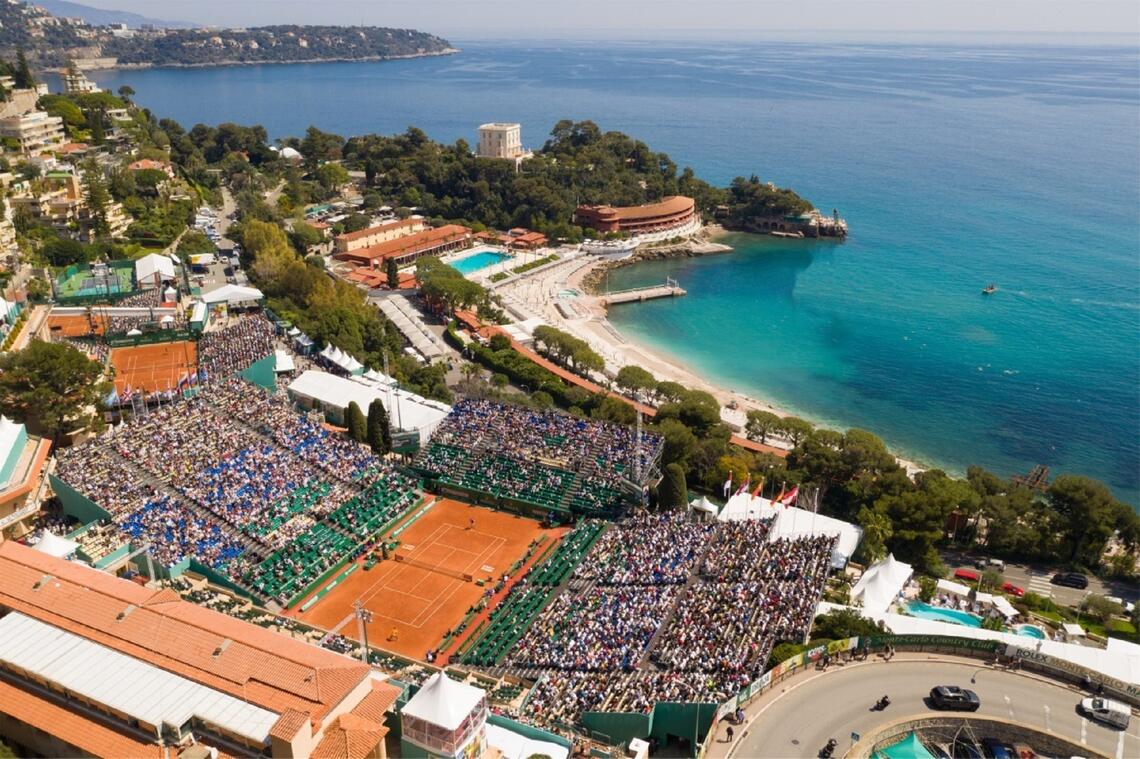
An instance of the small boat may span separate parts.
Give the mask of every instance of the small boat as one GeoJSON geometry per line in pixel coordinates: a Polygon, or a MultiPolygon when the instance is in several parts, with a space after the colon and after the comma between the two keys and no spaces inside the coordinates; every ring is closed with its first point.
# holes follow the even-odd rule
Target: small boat
{"type": "Polygon", "coordinates": [[[982,290],[982,294],[988,295],[992,294],[996,292],[998,288],[992,283],[991,283],[982,290]]]}

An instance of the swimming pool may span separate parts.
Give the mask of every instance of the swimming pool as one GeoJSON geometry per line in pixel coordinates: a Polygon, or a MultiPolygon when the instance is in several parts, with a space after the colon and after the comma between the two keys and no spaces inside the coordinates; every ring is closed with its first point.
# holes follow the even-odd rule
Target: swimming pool
{"type": "Polygon", "coordinates": [[[918,601],[912,601],[907,604],[907,610],[910,615],[919,618],[928,619],[977,628],[981,626],[981,617],[967,612],[941,607],[937,607],[918,601]]]}
{"type": "Polygon", "coordinates": [[[448,264],[463,274],[467,275],[501,262],[510,258],[507,254],[492,250],[483,250],[453,261],[448,264]]]}
{"type": "Polygon", "coordinates": [[[1035,625],[1027,624],[1021,624],[1014,627],[1013,629],[1017,634],[1042,640],[1048,639],[1044,630],[1035,625]]]}

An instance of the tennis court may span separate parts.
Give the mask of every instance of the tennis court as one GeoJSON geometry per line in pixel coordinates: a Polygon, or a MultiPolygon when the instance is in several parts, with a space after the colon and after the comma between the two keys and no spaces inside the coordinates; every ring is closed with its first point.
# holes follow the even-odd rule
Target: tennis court
{"type": "Polygon", "coordinates": [[[506,513],[445,499],[439,501],[400,534],[401,545],[389,559],[368,570],[357,568],[310,608],[290,615],[357,640],[358,626],[353,614],[353,603],[359,599],[374,616],[368,627],[369,642],[378,647],[421,660],[429,649],[436,648],[447,631],[452,630],[474,604],[513,563],[524,556],[530,543],[544,531],[538,522],[506,513]],[[473,581],[489,579],[493,581],[482,588],[473,581]]]}
{"type": "Polygon", "coordinates": [[[80,267],[69,276],[64,276],[57,280],[57,293],[59,297],[89,297],[130,292],[134,289],[133,282],[133,264],[129,263],[118,263],[108,266],[106,274],[95,275],[89,266],[80,267]]]}
{"type": "Polygon", "coordinates": [[[121,396],[128,385],[135,391],[142,390],[149,392],[177,389],[180,379],[196,371],[197,359],[196,344],[190,340],[133,347],[113,348],[110,353],[110,359],[115,372],[114,386],[121,396]]]}

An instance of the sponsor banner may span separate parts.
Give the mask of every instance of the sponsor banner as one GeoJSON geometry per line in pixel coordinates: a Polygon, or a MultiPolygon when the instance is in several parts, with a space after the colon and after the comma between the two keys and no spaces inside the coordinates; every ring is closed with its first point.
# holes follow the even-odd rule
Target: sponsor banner
{"type": "Polygon", "coordinates": [[[986,640],[952,636],[905,634],[901,635],[884,635],[868,636],[864,639],[864,644],[870,648],[878,648],[888,645],[899,647],[907,647],[911,646],[953,648],[967,650],[997,652],[1003,645],[1000,641],[986,640]]]}
{"type": "Polygon", "coordinates": [[[1104,683],[1105,687],[1126,695],[1133,701],[1140,700],[1140,687],[1087,668],[1075,663],[1039,652],[1033,648],[1027,648],[1013,644],[1009,644],[1005,652],[1008,657],[1030,662],[1069,674],[1078,679],[1088,678],[1092,681],[1098,683],[1104,683]]]}

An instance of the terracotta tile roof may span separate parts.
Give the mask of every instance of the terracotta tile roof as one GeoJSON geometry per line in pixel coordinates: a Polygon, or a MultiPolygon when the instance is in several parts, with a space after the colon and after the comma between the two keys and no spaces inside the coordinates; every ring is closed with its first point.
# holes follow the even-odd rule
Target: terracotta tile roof
{"type": "Polygon", "coordinates": [[[672,215],[681,213],[692,212],[694,205],[694,199],[683,196],[669,196],[656,203],[627,207],[599,206],[580,206],[578,212],[594,212],[601,216],[624,221],[631,221],[672,215]]]}
{"type": "Polygon", "coordinates": [[[357,249],[352,251],[334,254],[334,258],[362,263],[377,263],[390,257],[398,257],[430,250],[442,245],[471,238],[471,229],[458,225],[448,224],[437,228],[425,230],[374,245],[357,249]]]}
{"type": "Polygon", "coordinates": [[[357,706],[351,710],[351,714],[382,724],[384,720],[384,715],[396,702],[404,689],[383,681],[373,680],[371,692],[365,696],[357,706]]]}
{"type": "Polygon", "coordinates": [[[157,744],[144,741],[114,729],[107,724],[72,711],[48,698],[42,697],[16,685],[0,680],[0,711],[14,719],[39,729],[93,756],[118,757],[163,757],[163,751],[157,744]]]}
{"type": "Polygon", "coordinates": [[[362,759],[372,753],[378,744],[389,731],[377,723],[352,714],[341,715],[326,731],[322,739],[310,755],[311,759],[362,759]]]}
{"type": "Polygon", "coordinates": [[[277,721],[270,730],[270,736],[286,741],[290,741],[297,733],[305,723],[309,721],[308,714],[291,709],[282,713],[277,721]]]}
{"type": "Polygon", "coordinates": [[[320,720],[370,674],[370,667],[350,658],[179,599],[171,590],[157,592],[79,564],[60,560],[11,541],[0,544],[0,604],[132,656],[281,714],[292,708],[320,720]]]}

